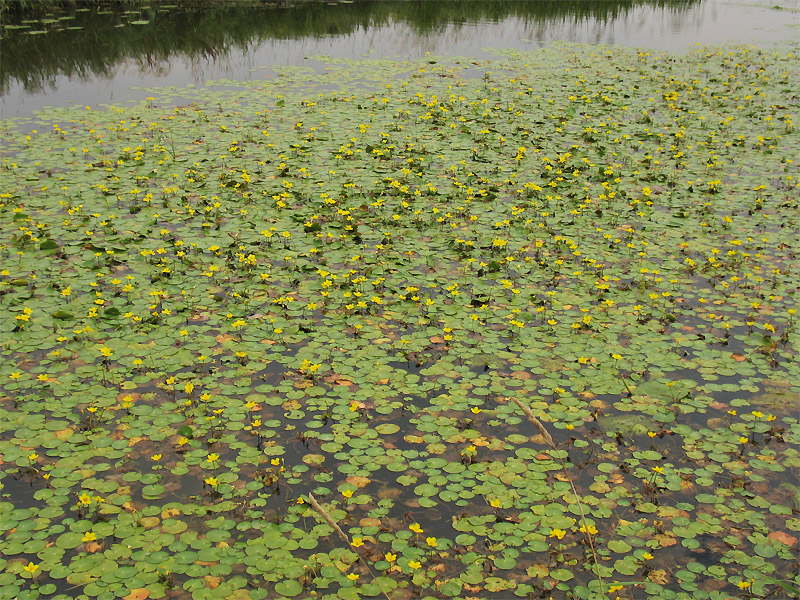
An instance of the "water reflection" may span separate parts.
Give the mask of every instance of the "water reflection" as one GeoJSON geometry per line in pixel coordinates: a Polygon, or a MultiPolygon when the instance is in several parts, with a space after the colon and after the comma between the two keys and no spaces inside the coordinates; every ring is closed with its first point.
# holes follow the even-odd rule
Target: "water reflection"
{"type": "Polygon", "coordinates": [[[212,79],[261,79],[269,75],[262,67],[303,64],[309,54],[353,59],[364,55],[417,57],[429,53],[485,57],[487,47],[528,49],[557,40],[681,50],[697,42],[714,43],[731,39],[751,41],[761,33],[766,39],[789,39],[793,31],[785,26],[797,21],[798,13],[769,6],[735,6],[731,0],[620,1],[567,1],[527,2],[515,0],[455,1],[358,0],[351,3],[260,4],[192,3],[172,7],[159,5],[138,10],[96,11],[68,8],[45,14],[5,15],[3,49],[0,55],[0,89],[3,117],[25,116],[46,105],[107,103],[145,96],[131,87],[200,85],[212,79]]]}
{"type": "MultiPolygon", "coordinates": [[[[177,58],[184,58],[194,69],[202,72],[221,63],[236,64],[238,56],[259,55],[264,45],[288,46],[294,55],[308,42],[337,46],[344,55],[371,50],[379,54],[406,53],[496,43],[530,34],[537,38],[554,25],[592,21],[602,27],[641,6],[641,2],[584,1],[580,2],[454,1],[362,1],[345,4],[309,3],[289,7],[210,3],[195,3],[172,8],[163,6],[132,11],[87,11],[63,9],[49,13],[9,15],[5,28],[6,46],[0,60],[3,68],[0,83],[4,89],[14,80],[28,91],[40,91],[59,76],[82,77],[89,75],[111,76],[124,63],[138,66],[139,72],[164,77],[171,71],[177,58]]],[[[646,4],[649,11],[659,8],[682,12],[695,0],[646,4]]]]}

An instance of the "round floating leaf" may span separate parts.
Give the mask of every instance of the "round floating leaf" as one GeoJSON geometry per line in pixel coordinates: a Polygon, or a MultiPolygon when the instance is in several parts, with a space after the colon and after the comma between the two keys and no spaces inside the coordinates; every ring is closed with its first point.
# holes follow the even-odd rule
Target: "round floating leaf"
{"type": "Polygon", "coordinates": [[[294,597],[302,593],[303,589],[302,585],[298,582],[294,580],[285,580],[278,582],[275,586],[275,591],[283,596],[294,597]]]}
{"type": "Polygon", "coordinates": [[[393,434],[399,431],[400,429],[399,425],[392,423],[387,423],[376,426],[376,430],[380,435],[386,435],[393,434]]]}
{"type": "Polygon", "coordinates": [[[549,575],[552,578],[558,581],[568,581],[574,578],[574,574],[570,571],[566,569],[553,569],[555,570],[550,570],[549,575]]]}
{"type": "Polygon", "coordinates": [[[158,498],[162,496],[165,490],[164,486],[160,484],[153,484],[151,485],[147,485],[142,488],[142,496],[146,499],[154,499],[158,498]]]}
{"type": "Polygon", "coordinates": [[[493,560],[495,566],[499,569],[512,569],[516,566],[517,562],[514,558],[508,557],[498,557],[493,560]]]}
{"type": "Polygon", "coordinates": [[[630,552],[633,548],[628,544],[621,540],[613,540],[609,541],[607,545],[610,550],[614,552],[624,554],[630,552]]]}

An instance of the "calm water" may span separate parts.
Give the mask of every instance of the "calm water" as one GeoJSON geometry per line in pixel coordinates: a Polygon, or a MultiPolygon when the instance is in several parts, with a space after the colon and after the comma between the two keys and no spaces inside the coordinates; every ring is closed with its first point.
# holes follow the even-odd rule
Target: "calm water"
{"type": "Polygon", "coordinates": [[[218,79],[264,79],[271,76],[270,65],[320,65],[308,56],[325,55],[341,58],[393,56],[418,57],[427,53],[489,57],[488,47],[529,49],[556,41],[592,43],[683,51],[698,43],[713,44],[732,42],[767,44],[800,38],[800,0],[686,0],[667,2],[630,2],[592,1],[524,2],[503,0],[462,2],[366,1],[319,3],[294,7],[276,6],[210,5],[166,6],[123,12],[78,10],[5,17],[0,61],[0,114],[3,118],[28,117],[44,106],[116,104],[150,95],[141,88],[195,85],[218,79]]]}

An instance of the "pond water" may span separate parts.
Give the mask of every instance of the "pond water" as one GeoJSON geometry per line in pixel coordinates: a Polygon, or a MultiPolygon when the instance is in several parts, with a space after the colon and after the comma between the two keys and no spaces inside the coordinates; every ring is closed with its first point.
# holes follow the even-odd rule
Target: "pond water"
{"type": "Polygon", "coordinates": [[[794,0],[744,2],[733,0],[680,0],[668,2],[409,2],[360,0],[352,2],[309,3],[297,6],[202,3],[179,5],[156,5],[135,10],[63,9],[48,13],[7,15],[3,27],[3,51],[0,57],[0,113],[3,118],[28,117],[41,107],[117,103],[147,97],[146,88],[161,86],[201,86],[210,79],[259,80],[272,77],[271,66],[318,64],[307,57],[321,55],[344,59],[371,56],[398,56],[417,58],[426,54],[488,57],[488,48],[516,48],[524,51],[556,41],[653,48],[659,50],[683,51],[695,44],[776,42],[796,38],[800,21],[800,2],[794,0]]]}

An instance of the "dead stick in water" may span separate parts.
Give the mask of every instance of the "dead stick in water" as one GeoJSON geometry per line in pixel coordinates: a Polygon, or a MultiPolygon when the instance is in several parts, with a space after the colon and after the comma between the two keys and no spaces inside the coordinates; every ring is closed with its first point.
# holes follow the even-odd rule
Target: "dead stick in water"
{"type": "Polygon", "coordinates": [[[539,432],[545,440],[551,447],[555,448],[554,442],[548,431],[546,430],[544,426],[533,413],[530,408],[526,406],[517,398],[510,398],[514,403],[518,405],[523,412],[534,425],[538,428],[539,432]]]}
{"type": "MultiPolygon", "coordinates": [[[[597,575],[600,585],[601,595],[605,596],[603,579],[600,571],[599,560],[595,550],[593,540],[590,533],[582,503],[573,480],[567,469],[564,459],[559,454],[557,458],[561,464],[562,469],[569,482],[580,513],[584,537],[588,543],[592,554],[597,575]]],[[[523,412],[528,418],[531,423],[535,425],[541,435],[553,450],[557,450],[557,447],[553,439],[542,423],[533,413],[529,407],[522,403],[519,399],[512,397],[511,399],[523,412]]]]}
{"type": "MultiPolygon", "coordinates": [[[[308,497],[312,506],[317,513],[321,515],[324,520],[331,526],[350,548],[352,545],[347,536],[339,526],[325,510],[321,506],[311,493],[309,493],[308,497]]],[[[356,548],[355,552],[358,559],[364,566],[370,575],[373,581],[377,583],[383,594],[388,600],[390,600],[388,595],[379,581],[377,581],[375,576],[367,563],[356,548]]]]}
{"type": "Polygon", "coordinates": [[[312,506],[323,518],[338,534],[348,546],[352,545],[347,536],[334,520],[326,512],[313,496],[310,492],[308,496],[312,506]]]}

